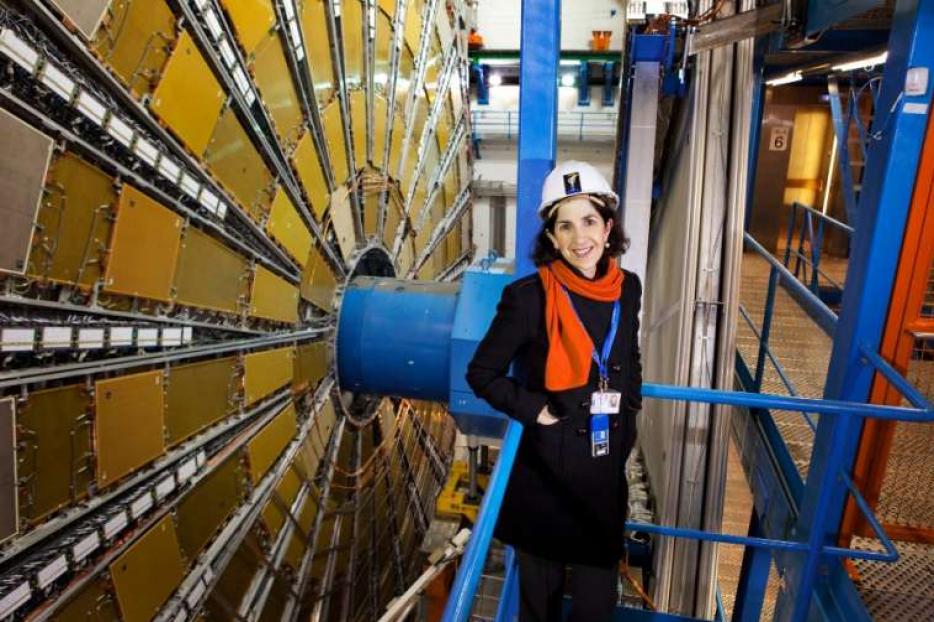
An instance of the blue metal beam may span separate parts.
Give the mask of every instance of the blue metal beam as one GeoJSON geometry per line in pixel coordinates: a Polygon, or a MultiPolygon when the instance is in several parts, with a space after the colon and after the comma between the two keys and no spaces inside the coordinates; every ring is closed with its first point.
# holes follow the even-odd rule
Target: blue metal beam
{"type": "Polygon", "coordinates": [[[747,185],[745,195],[745,207],[744,230],[748,231],[753,207],[756,176],[764,103],[765,86],[763,78],[765,54],[768,48],[768,38],[760,38],[755,42],[753,65],[753,95],[750,116],[750,129],[748,151],[748,166],[747,185]]]}
{"type": "MultiPolygon", "coordinates": [[[[891,30],[886,67],[872,132],[879,137],[869,149],[858,209],[860,222],[856,230],[824,394],[825,399],[863,402],[868,399],[874,368],[862,362],[861,343],[877,349],[886,318],[887,305],[879,303],[890,299],[931,103],[931,87],[922,95],[906,96],[903,91],[908,67],[934,67],[934,2],[898,1],[891,30]]],[[[839,610],[839,594],[830,594],[830,586],[844,570],[840,564],[816,556],[823,546],[835,543],[847,495],[846,483],[837,475],[851,468],[862,427],[862,418],[827,416],[819,420],[796,534],[807,541],[812,555],[789,566],[786,580],[797,589],[781,594],[776,607],[776,620],[804,622],[813,611],[833,612],[844,618],[848,612],[839,610]],[[812,586],[820,606],[815,605],[810,597],[812,586]]]]}
{"type": "Polygon", "coordinates": [[[845,115],[836,77],[830,76],[827,80],[828,92],[832,115],[833,125],[837,141],[838,161],[841,177],[845,208],[849,224],[855,227],[857,215],[857,202],[849,151],[849,118],[845,115]]]}
{"type": "Polygon", "coordinates": [[[609,107],[613,106],[616,92],[614,78],[615,70],[617,63],[615,62],[603,62],[604,81],[602,91],[602,105],[605,107],[609,107]]]}
{"type": "Polygon", "coordinates": [[[590,63],[585,61],[581,61],[578,70],[577,80],[578,94],[578,106],[589,106],[591,102],[590,85],[590,63]]]}
{"type": "Polygon", "coordinates": [[[539,221],[537,210],[540,203],[542,182],[553,167],[557,144],[558,71],[560,48],[560,0],[522,0],[520,55],[520,109],[519,128],[515,275],[517,279],[535,271],[531,255],[539,221]]]}

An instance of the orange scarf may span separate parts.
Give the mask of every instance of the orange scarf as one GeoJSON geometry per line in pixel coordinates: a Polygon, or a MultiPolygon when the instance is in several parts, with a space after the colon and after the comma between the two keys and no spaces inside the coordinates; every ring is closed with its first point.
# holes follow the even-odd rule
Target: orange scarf
{"type": "Polygon", "coordinates": [[[580,276],[561,260],[556,260],[537,269],[545,291],[545,324],[549,343],[545,373],[545,387],[551,391],[560,391],[583,386],[588,382],[594,347],[593,342],[577,315],[567,294],[562,290],[562,286],[575,293],[597,301],[612,302],[620,298],[624,276],[615,261],[610,260],[606,274],[592,281],[580,276]]]}

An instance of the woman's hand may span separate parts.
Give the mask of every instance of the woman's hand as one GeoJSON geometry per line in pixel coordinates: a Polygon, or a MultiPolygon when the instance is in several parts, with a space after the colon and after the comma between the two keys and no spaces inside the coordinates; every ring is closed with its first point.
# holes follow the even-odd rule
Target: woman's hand
{"type": "Polygon", "coordinates": [[[552,415],[547,404],[546,404],[539,413],[537,417],[536,422],[540,425],[549,426],[553,425],[559,421],[559,419],[552,415]]]}

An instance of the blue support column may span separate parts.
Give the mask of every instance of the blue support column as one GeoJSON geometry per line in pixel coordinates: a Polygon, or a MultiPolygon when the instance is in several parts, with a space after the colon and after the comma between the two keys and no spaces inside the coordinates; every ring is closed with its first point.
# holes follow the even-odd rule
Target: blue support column
{"type": "MultiPolygon", "coordinates": [[[[921,96],[906,96],[903,92],[907,68],[934,66],[934,2],[898,1],[889,38],[888,57],[873,129],[879,138],[870,146],[858,208],[860,224],[856,230],[824,394],[825,400],[867,401],[874,369],[862,361],[861,344],[877,350],[885,322],[888,305],[878,303],[890,299],[931,103],[931,87],[921,96]]],[[[844,572],[839,562],[820,558],[818,552],[823,545],[835,543],[847,493],[840,471],[851,469],[863,423],[860,417],[822,416],[819,421],[795,535],[809,544],[810,553],[803,561],[789,565],[786,581],[790,588],[778,601],[775,619],[802,622],[818,611],[852,620],[857,614],[845,609],[838,592],[831,595],[829,585],[840,585],[839,578],[844,572]],[[812,587],[820,605],[816,607],[811,596],[812,587]]]]}
{"type": "Polygon", "coordinates": [[[541,197],[541,187],[544,179],[554,166],[557,138],[557,87],[560,46],[560,0],[522,0],[520,55],[520,110],[519,129],[515,276],[519,278],[534,271],[531,255],[535,237],[539,228],[537,210],[541,197]]]}
{"type": "Polygon", "coordinates": [[[768,48],[768,39],[763,37],[757,40],[755,46],[753,65],[754,78],[753,85],[754,90],[752,104],[750,126],[748,161],[748,168],[745,209],[744,230],[748,232],[754,196],[754,191],[757,169],[758,153],[761,135],[761,128],[764,105],[765,87],[763,76],[765,55],[768,48]]]}
{"type": "Polygon", "coordinates": [[[473,67],[475,71],[477,91],[477,101],[478,105],[489,105],[489,65],[485,64],[480,64],[474,63],[473,67]]]}
{"type": "Polygon", "coordinates": [[[577,78],[578,94],[578,106],[590,106],[591,101],[590,90],[590,63],[583,59],[579,65],[577,78]]]}
{"type": "MultiPolygon", "coordinates": [[[[837,141],[838,158],[848,224],[854,227],[856,226],[857,210],[856,196],[850,160],[848,140],[849,134],[848,118],[845,116],[836,77],[828,77],[828,93],[834,129],[837,141]]],[[[883,110],[876,113],[884,114],[883,110]]]]}
{"type": "MultiPolygon", "coordinates": [[[[733,608],[731,622],[758,622],[760,618],[771,565],[771,554],[768,549],[755,547],[746,547],[744,553],[736,594],[736,598],[733,608]]],[[[760,527],[757,512],[753,509],[748,533],[750,537],[764,537],[760,527]]]]}
{"type": "Polygon", "coordinates": [[[604,79],[602,93],[602,105],[605,107],[612,107],[615,99],[614,78],[615,70],[617,63],[612,61],[603,63],[603,75],[604,79]]]}

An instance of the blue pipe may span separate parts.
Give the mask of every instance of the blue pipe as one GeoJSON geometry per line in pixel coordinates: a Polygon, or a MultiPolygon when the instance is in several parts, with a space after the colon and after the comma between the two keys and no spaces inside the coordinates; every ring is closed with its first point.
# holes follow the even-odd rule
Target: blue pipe
{"type": "Polygon", "coordinates": [[[381,278],[359,277],[348,286],[341,305],[337,335],[338,378],[342,389],[366,394],[397,395],[426,400],[447,401],[449,396],[449,371],[451,348],[451,336],[458,297],[459,284],[409,281],[381,278]]]}
{"type": "Polygon", "coordinates": [[[442,618],[442,622],[464,622],[469,619],[475,595],[483,569],[502,501],[523,431],[522,424],[511,420],[502,443],[498,459],[479,510],[478,519],[475,525],[466,550],[442,618]]]}

